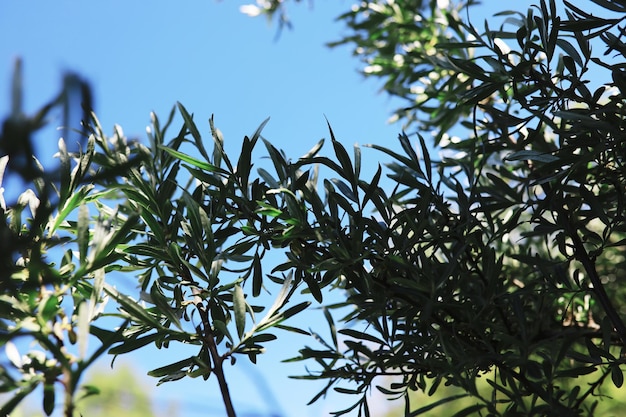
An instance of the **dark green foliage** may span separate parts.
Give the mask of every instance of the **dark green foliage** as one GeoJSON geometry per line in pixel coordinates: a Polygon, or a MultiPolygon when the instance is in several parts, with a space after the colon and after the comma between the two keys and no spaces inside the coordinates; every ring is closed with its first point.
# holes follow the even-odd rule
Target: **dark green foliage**
{"type": "MultiPolygon", "coordinates": [[[[617,1],[596,1],[594,9],[542,0],[525,12],[511,11],[480,23],[468,19],[480,6],[461,4],[442,11],[436,2],[365,2],[340,17],[352,32],[336,44],[354,45],[355,54],[365,61],[364,74],[382,78],[385,91],[408,101],[396,114],[418,132],[434,132],[435,143],[441,146],[441,161],[429,160],[421,136],[414,139],[423,150],[420,164],[406,136],[400,136],[404,156],[374,145],[394,159],[389,165],[391,179],[399,186],[382,203],[371,200],[386,229],[361,217],[357,211],[372,194],[384,195],[383,191],[364,190],[362,200],[353,194],[339,206],[338,217],[350,218],[350,241],[339,240],[331,252],[349,253],[353,263],[346,262],[332,274],[343,276],[349,296],[346,304],[357,307],[347,322],[366,320],[366,333],[351,332],[341,345],[323,350],[303,349],[301,359],[315,359],[322,365],[316,377],[329,379],[329,388],[343,379],[357,383],[349,392],[363,394],[358,406],[364,415],[366,395],[378,375],[400,375],[386,394],[402,395],[409,390],[435,391],[439,381],[458,386],[477,399],[462,415],[594,415],[596,397],[609,376],[616,387],[622,384],[623,346],[626,340],[623,316],[624,292],[618,278],[624,274],[624,191],[626,187],[623,138],[624,90],[623,5],[617,1]],[[477,390],[475,381],[482,373],[492,386],[491,394],[477,390]],[[584,375],[594,378],[575,388],[575,377],[584,375]]],[[[349,179],[345,162],[336,174],[349,179]]]]}

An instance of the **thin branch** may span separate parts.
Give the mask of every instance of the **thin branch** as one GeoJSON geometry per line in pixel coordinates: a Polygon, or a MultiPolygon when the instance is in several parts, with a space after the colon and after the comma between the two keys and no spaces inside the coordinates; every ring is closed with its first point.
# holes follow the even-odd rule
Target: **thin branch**
{"type": "Polygon", "coordinates": [[[236,415],[223,369],[223,365],[225,357],[219,354],[212,329],[209,320],[207,311],[202,305],[198,305],[198,310],[201,316],[203,324],[203,330],[201,335],[202,339],[210,354],[214,365],[212,369],[217,378],[225,408],[228,417],[236,417],[236,415]]]}
{"type": "Polygon", "coordinates": [[[595,262],[591,259],[580,238],[576,230],[571,226],[571,222],[563,207],[559,211],[561,215],[566,216],[566,221],[567,233],[573,242],[575,251],[574,254],[577,260],[581,262],[592,283],[592,288],[598,301],[609,318],[623,345],[626,346],[626,326],[613,306],[603,285],[595,267],[595,262]]]}
{"type": "MultiPolygon", "coordinates": [[[[576,229],[573,225],[568,211],[565,206],[556,204],[555,209],[563,229],[567,236],[572,240],[574,247],[574,256],[583,266],[592,284],[592,289],[600,305],[609,318],[623,346],[626,346],[626,326],[612,304],[608,296],[595,267],[595,263],[589,255],[576,229]]],[[[548,182],[543,185],[547,197],[552,192],[552,188],[548,182]]]]}
{"type": "Polygon", "coordinates": [[[608,366],[604,371],[601,377],[596,381],[590,384],[589,388],[578,400],[575,405],[576,408],[580,408],[587,397],[595,391],[598,387],[602,385],[607,376],[611,374],[611,370],[608,366]]]}

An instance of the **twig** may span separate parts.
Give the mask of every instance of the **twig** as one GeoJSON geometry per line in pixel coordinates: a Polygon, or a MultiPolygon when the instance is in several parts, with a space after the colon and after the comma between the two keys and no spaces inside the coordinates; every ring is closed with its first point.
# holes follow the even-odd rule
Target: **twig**
{"type": "Polygon", "coordinates": [[[198,305],[197,307],[202,319],[203,327],[201,337],[211,356],[213,364],[213,371],[217,378],[221,393],[228,417],[236,417],[236,415],[223,369],[223,365],[225,357],[219,354],[208,316],[208,312],[203,305],[198,305]]]}

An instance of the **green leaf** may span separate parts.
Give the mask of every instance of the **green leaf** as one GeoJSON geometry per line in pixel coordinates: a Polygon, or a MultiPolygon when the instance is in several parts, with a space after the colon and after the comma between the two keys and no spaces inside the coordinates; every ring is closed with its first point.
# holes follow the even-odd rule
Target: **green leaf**
{"type": "Polygon", "coordinates": [[[107,329],[103,329],[92,325],[90,327],[90,333],[98,338],[101,344],[105,345],[108,344],[112,344],[123,341],[124,339],[122,335],[123,329],[124,326],[120,327],[117,331],[112,331],[107,329]]]}
{"type": "Polygon", "coordinates": [[[616,364],[612,366],[611,367],[611,374],[612,380],[614,384],[617,388],[621,388],[622,384],[623,386],[624,378],[623,373],[619,365],[620,364],[616,364]]]}
{"type": "Polygon", "coordinates": [[[328,308],[327,307],[323,307],[323,309],[324,315],[328,323],[331,334],[331,335],[335,349],[338,349],[337,331],[336,328],[334,321],[330,312],[328,308]]]}
{"type": "Polygon", "coordinates": [[[324,139],[321,139],[314,147],[309,150],[306,154],[299,158],[300,160],[304,159],[311,158],[317,155],[317,154],[322,147],[324,143],[324,139]]]}
{"type": "Polygon", "coordinates": [[[220,167],[223,159],[228,169],[232,172],[233,168],[232,164],[224,150],[224,144],[222,135],[220,131],[215,127],[213,114],[209,120],[209,122],[211,131],[214,143],[213,162],[216,167],[220,167]]]}
{"type": "Polygon", "coordinates": [[[355,195],[350,187],[338,178],[332,178],[331,181],[339,190],[342,194],[352,201],[356,203],[358,203],[358,199],[356,195],[355,195]]]}
{"type": "Polygon", "coordinates": [[[60,304],[61,298],[53,294],[49,294],[42,297],[37,310],[37,314],[41,319],[41,321],[46,322],[50,321],[55,316],[56,316],[60,309],[60,304]]]}
{"type": "Polygon", "coordinates": [[[469,406],[458,412],[451,417],[465,417],[473,414],[487,407],[486,406],[485,404],[474,404],[476,405],[469,406]]]}
{"type": "Polygon", "coordinates": [[[293,275],[291,271],[284,279],[281,289],[274,302],[267,312],[264,318],[258,323],[258,327],[260,328],[262,324],[267,322],[272,319],[275,314],[288,300],[290,296],[291,292],[291,287],[293,280],[293,275]]]}
{"type": "Polygon", "coordinates": [[[523,150],[521,151],[515,152],[506,156],[505,160],[513,161],[518,160],[531,160],[543,162],[547,163],[554,162],[559,160],[559,158],[549,153],[542,152],[530,150],[523,150]]]}
{"type": "Polygon", "coordinates": [[[590,338],[585,339],[585,343],[589,353],[590,357],[598,361],[599,362],[602,357],[612,360],[616,360],[615,359],[612,354],[607,350],[598,347],[590,338]]]}
{"type": "Polygon", "coordinates": [[[80,157],[77,168],[72,174],[70,189],[75,190],[82,181],[83,183],[85,175],[89,172],[88,171],[95,153],[95,145],[96,141],[94,136],[90,135],[87,140],[87,149],[80,157]]]}
{"type": "Polygon", "coordinates": [[[424,165],[426,172],[427,178],[429,182],[432,182],[432,166],[428,149],[422,136],[418,134],[418,137],[422,151],[422,156],[424,160],[424,165]]]}
{"type": "Polygon", "coordinates": [[[246,344],[251,344],[268,342],[276,339],[278,338],[274,335],[269,333],[261,333],[263,334],[258,334],[253,336],[246,340],[246,344]]]}
{"type": "Polygon", "coordinates": [[[239,338],[241,339],[245,331],[246,311],[246,305],[245,296],[242,288],[238,283],[233,290],[233,309],[235,318],[235,322],[239,338]]]}
{"type": "Polygon", "coordinates": [[[312,302],[306,301],[298,304],[289,308],[281,313],[280,314],[281,321],[285,320],[293,316],[306,309],[311,303],[312,302]]]}
{"type": "MultiPolygon", "coordinates": [[[[157,340],[163,336],[157,333],[155,333],[143,337],[135,338],[124,338],[122,343],[114,347],[109,350],[109,354],[116,355],[128,353],[134,351],[143,347],[157,340]]],[[[94,328],[92,326],[92,333],[94,332],[94,328]]]]}
{"type": "Polygon", "coordinates": [[[162,314],[172,323],[179,329],[182,330],[182,326],[176,312],[170,303],[170,299],[167,298],[163,292],[157,279],[153,284],[150,290],[150,297],[152,301],[156,306],[161,314],[162,314]]]}
{"type": "Polygon", "coordinates": [[[88,265],[83,265],[76,271],[75,276],[79,277],[96,270],[105,267],[111,267],[118,259],[122,258],[121,251],[117,251],[120,245],[124,244],[131,240],[135,232],[134,231],[137,225],[139,216],[134,213],[126,218],[110,239],[103,241],[103,243],[94,242],[95,246],[100,249],[95,255],[92,263],[88,265]]]}
{"type": "Polygon", "coordinates": [[[54,233],[67,218],[69,215],[75,208],[80,206],[85,200],[90,191],[94,188],[94,184],[89,184],[80,188],[77,192],[73,193],[71,197],[67,200],[57,215],[51,229],[51,233],[54,233]]]}
{"type": "Polygon", "coordinates": [[[270,120],[269,116],[261,123],[253,134],[250,140],[253,144],[253,147],[255,143],[256,143],[260,136],[262,131],[270,120]]]}
{"type": "Polygon", "coordinates": [[[148,372],[148,375],[158,378],[163,377],[158,383],[159,385],[165,382],[175,381],[185,377],[187,374],[187,370],[185,369],[195,364],[195,355],[190,357],[152,370],[148,372]]]}
{"type": "Polygon", "coordinates": [[[308,289],[313,296],[317,302],[321,303],[323,299],[319,284],[314,278],[306,278],[305,280],[308,289]]]}
{"type": "Polygon", "coordinates": [[[71,192],[70,187],[72,182],[71,179],[71,170],[70,159],[65,142],[62,137],[58,142],[58,146],[59,152],[58,152],[60,163],[60,168],[59,168],[61,179],[60,177],[60,182],[59,203],[64,204],[71,192]]]}
{"type": "Polygon", "coordinates": [[[277,324],[273,327],[295,333],[307,336],[311,336],[311,333],[307,331],[297,328],[291,326],[287,326],[282,324],[277,324]]]}
{"type": "Polygon", "coordinates": [[[381,340],[373,336],[366,333],[351,329],[342,329],[338,331],[340,332],[339,333],[349,336],[353,338],[367,341],[375,343],[379,345],[385,345],[385,343],[381,340]]]}
{"type": "Polygon", "coordinates": [[[259,296],[261,291],[263,278],[262,275],[262,269],[258,253],[255,253],[254,258],[252,264],[252,286],[253,288],[252,293],[254,297],[259,296]]]}
{"type": "Polygon", "coordinates": [[[252,152],[260,135],[261,130],[270,119],[266,119],[257,130],[251,139],[244,137],[237,167],[236,173],[240,180],[241,189],[245,193],[247,193],[250,172],[253,165],[251,161],[252,159],[252,152]]]}
{"type": "Polygon", "coordinates": [[[43,409],[45,413],[49,416],[53,413],[55,406],[55,388],[53,383],[49,382],[44,382],[43,399],[43,409]]]}
{"type": "Polygon", "coordinates": [[[597,366],[593,365],[589,366],[577,367],[574,368],[566,369],[556,372],[555,375],[560,378],[577,378],[584,375],[590,374],[597,371],[597,366]]]}
{"type": "Polygon", "coordinates": [[[327,121],[328,128],[331,136],[331,139],[335,154],[340,164],[342,169],[338,173],[340,174],[354,186],[356,185],[355,177],[355,171],[349,156],[345,148],[340,142],[336,140],[333,132],[329,122],[327,121]]]}
{"type": "Polygon", "coordinates": [[[222,335],[228,338],[232,345],[234,343],[233,339],[226,325],[223,321],[214,319],[213,321],[213,325],[216,331],[217,331],[222,335]]]}
{"type": "Polygon", "coordinates": [[[186,126],[189,130],[193,138],[195,143],[198,150],[204,158],[208,161],[209,159],[208,155],[204,147],[202,139],[200,134],[193,120],[193,116],[189,114],[183,105],[179,102],[177,102],[177,106],[184,120],[186,126]]]}
{"type": "Polygon", "coordinates": [[[217,172],[224,171],[211,164],[192,157],[186,154],[162,145],[159,147],[176,158],[193,166],[210,172],[217,171],[217,172]]]}
{"type": "Polygon", "coordinates": [[[101,391],[97,386],[84,384],[85,385],[81,385],[81,389],[83,393],[79,399],[80,400],[91,396],[98,395],[102,392],[101,391]]]}
{"type": "Polygon", "coordinates": [[[419,169],[419,165],[416,163],[420,160],[419,159],[412,146],[408,137],[405,132],[403,132],[397,136],[404,151],[409,157],[413,161],[417,164],[412,164],[411,167],[415,169],[415,168],[419,169]]]}
{"type": "Polygon", "coordinates": [[[357,143],[354,146],[354,172],[353,191],[356,192],[356,184],[358,184],[361,174],[361,150],[357,143]]]}
{"type": "Polygon", "coordinates": [[[621,5],[619,1],[599,0],[590,0],[593,2],[609,10],[621,13],[626,12],[626,5],[622,4],[621,5]]]}
{"type": "Polygon", "coordinates": [[[263,201],[257,201],[259,208],[255,211],[259,214],[271,217],[280,217],[283,213],[280,209],[276,208],[269,204],[263,201]]]}
{"type": "Polygon", "coordinates": [[[89,242],[89,208],[84,204],[80,204],[79,209],[76,234],[79,251],[79,258],[81,263],[85,262],[87,258],[87,254],[89,242]]]}
{"type": "Polygon", "coordinates": [[[257,171],[260,177],[268,184],[270,188],[275,189],[276,189],[280,188],[280,184],[264,169],[262,168],[257,168],[257,171]]]}
{"type": "Polygon", "coordinates": [[[105,284],[104,290],[119,303],[122,308],[127,314],[131,318],[147,326],[156,330],[165,330],[165,329],[153,314],[150,313],[136,301],[126,295],[121,293],[116,289],[108,284],[105,284]]]}
{"type": "Polygon", "coordinates": [[[556,44],[570,57],[581,67],[585,66],[584,65],[583,61],[577,49],[569,42],[562,38],[556,39],[556,44]]]}
{"type": "Polygon", "coordinates": [[[262,139],[265,145],[273,164],[277,174],[279,178],[279,182],[281,185],[285,184],[288,179],[287,176],[287,167],[288,165],[284,157],[279,150],[274,147],[268,140],[262,139]]]}
{"type": "Polygon", "coordinates": [[[123,250],[127,253],[142,256],[144,256],[155,259],[164,259],[168,252],[159,247],[153,245],[147,244],[140,244],[131,246],[123,250]]]}

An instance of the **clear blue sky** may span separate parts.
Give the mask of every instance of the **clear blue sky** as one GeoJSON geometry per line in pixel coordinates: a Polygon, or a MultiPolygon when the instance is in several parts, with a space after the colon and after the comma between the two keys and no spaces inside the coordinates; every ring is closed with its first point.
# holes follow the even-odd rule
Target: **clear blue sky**
{"type": "MultiPolygon", "coordinates": [[[[207,119],[214,113],[217,127],[224,133],[227,149],[236,152],[244,135],[250,135],[265,118],[271,117],[263,136],[295,159],[328,134],[324,117],[328,118],[338,139],[346,145],[372,143],[394,147],[401,126],[385,123],[397,103],[377,92],[381,84],[361,77],[357,71],[359,65],[346,48],[331,50],[323,45],[339,38],[343,26],[334,22],[334,18],[349,8],[352,2],[320,0],[310,6],[307,1],[290,8],[295,27],[276,40],[276,26],[269,27],[264,17],[253,19],[241,14],[237,8],[246,2],[220,2],[205,0],[134,2],[115,0],[105,2],[53,1],[38,0],[25,2],[1,2],[0,11],[0,118],[8,113],[10,79],[14,57],[23,57],[27,112],[32,112],[58,92],[63,71],[77,72],[91,82],[95,95],[95,111],[109,134],[114,123],[120,124],[129,137],[144,138],[150,112],[154,111],[164,119],[178,100],[193,112],[200,129],[209,137],[207,119]]],[[[245,357],[226,372],[240,417],[276,414],[286,417],[318,417],[348,405],[352,398],[336,397],[308,408],[304,405],[317,392],[318,384],[287,379],[287,375],[304,373],[304,364],[280,364],[280,359],[293,356],[304,343],[315,344],[312,340],[279,337],[278,341],[268,344],[268,356],[259,358],[259,366],[245,365],[245,357]]],[[[180,405],[182,416],[191,417],[224,415],[217,385],[199,380],[183,380],[158,387],[153,392],[160,406],[172,399],[180,405]]],[[[142,371],[177,360],[175,353],[165,350],[132,356],[126,359],[142,371]]],[[[315,313],[305,318],[307,325],[323,332],[326,324],[315,313]]],[[[53,152],[57,137],[41,138],[40,152],[53,152]]],[[[366,166],[374,170],[381,156],[365,150],[366,166]]]]}
{"type": "MultiPolygon", "coordinates": [[[[271,121],[264,132],[266,137],[292,155],[299,155],[327,133],[324,116],[328,117],[336,132],[346,142],[394,141],[398,129],[384,124],[392,109],[383,95],[376,96],[377,83],[364,81],[356,72],[358,65],[347,49],[328,50],[324,43],[338,38],[342,26],[333,23],[334,17],[349,7],[350,3],[321,1],[310,7],[305,3],[291,7],[296,30],[286,32],[276,41],[276,26],[270,27],[264,18],[253,19],[241,14],[237,7],[244,2],[188,1],[184,2],[156,1],[149,3],[112,1],[104,3],[61,1],[44,1],[3,3],[0,7],[0,29],[3,40],[0,46],[0,79],[9,82],[12,58],[23,56],[28,91],[27,105],[31,110],[56,92],[62,72],[68,69],[83,75],[93,83],[96,100],[96,111],[105,127],[120,123],[128,135],[143,135],[152,110],[164,118],[176,101],[181,101],[202,122],[213,114],[228,143],[237,143],[244,134],[249,134],[269,115],[271,121]]],[[[0,100],[0,111],[9,101],[0,100]]]]}

